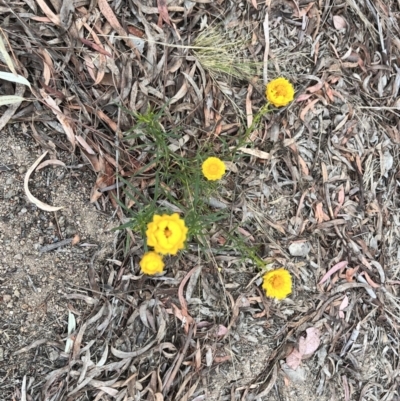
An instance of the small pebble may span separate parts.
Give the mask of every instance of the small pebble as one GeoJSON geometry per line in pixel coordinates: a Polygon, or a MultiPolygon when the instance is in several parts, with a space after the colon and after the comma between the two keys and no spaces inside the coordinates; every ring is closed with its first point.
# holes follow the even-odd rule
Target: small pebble
{"type": "Polygon", "coordinates": [[[68,236],[72,235],[76,233],[76,229],[72,226],[67,226],[65,230],[65,234],[68,236]]]}
{"type": "Polygon", "coordinates": [[[23,258],[22,254],[16,254],[14,257],[14,259],[18,260],[22,260],[23,258]]]}
{"type": "Polygon", "coordinates": [[[11,190],[7,192],[4,196],[5,199],[9,199],[13,197],[16,193],[15,191],[11,190]]]}
{"type": "Polygon", "coordinates": [[[52,361],[54,361],[58,359],[59,355],[59,353],[57,351],[53,350],[51,351],[50,351],[49,355],[49,359],[52,361]]]}

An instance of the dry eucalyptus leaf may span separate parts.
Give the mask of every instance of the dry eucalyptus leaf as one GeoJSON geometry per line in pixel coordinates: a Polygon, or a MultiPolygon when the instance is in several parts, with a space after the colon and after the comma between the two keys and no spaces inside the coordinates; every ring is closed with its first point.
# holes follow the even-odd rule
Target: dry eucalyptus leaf
{"type": "Polygon", "coordinates": [[[347,307],[349,303],[349,299],[348,299],[347,295],[345,295],[339,307],[339,317],[343,319],[344,318],[344,314],[343,310],[347,307]]]}
{"type": "Polygon", "coordinates": [[[332,267],[321,279],[318,284],[322,284],[323,283],[333,274],[339,270],[343,269],[347,266],[348,262],[349,261],[341,261],[332,267]]]}
{"type": "Polygon", "coordinates": [[[24,183],[24,189],[29,201],[33,203],[39,208],[46,211],[56,211],[62,209],[62,207],[54,207],[44,203],[36,198],[31,194],[29,189],[28,186],[29,179],[32,173],[39,164],[43,158],[47,155],[48,151],[45,152],[45,153],[38,158],[35,162],[28,170],[25,176],[24,183]]]}
{"type": "Polygon", "coordinates": [[[333,17],[333,22],[335,29],[339,30],[344,29],[347,27],[347,23],[345,19],[341,16],[338,15],[334,16],[333,17]]]}
{"type": "Polygon", "coordinates": [[[306,329],[307,336],[306,338],[302,337],[300,337],[299,344],[299,351],[302,355],[303,359],[306,358],[310,357],[318,348],[320,344],[320,334],[321,336],[320,330],[314,327],[313,327],[306,329]]]}
{"type": "Polygon", "coordinates": [[[286,363],[288,367],[296,371],[300,364],[302,359],[309,358],[318,348],[320,344],[320,337],[321,333],[317,328],[311,327],[306,330],[307,335],[305,339],[302,335],[299,340],[299,350],[295,349],[290,353],[286,359],[286,363]]]}
{"type": "Polygon", "coordinates": [[[51,108],[53,113],[54,113],[61,124],[69,141],[70,141],[73,147],[74,149],[76,141],[74,132],[72,127],[69,121],[58,106],[53,98],[48,95],[43,89],[40,89],[39,91],[47,105],[51,108]]]}
{"type": "Polygon", "coordinates": [[[0,35],[0,52],[9,69],[11,70],[15,77],[16,75],[17,77],[17,73],[14,66],[13,62],[6,49],[2,38],[2,35],[0,35]]]}
{"type": "Polygon", "coordinates": [[[47,166],[52,165],[57,165],[63,167],[67,166],[65,164],[65,163],[59,160],[55,159],[45,160],[44,162],[37,166],[36,170],[38,171],[47,166]]]}
{"type": "Polygon", "coordinates": [[[76,329],[76,322],[74,314],[70,311],[69,310],[68,323],[68,337],[66,341],[65,352],[65,353],[69,353],[72,349],[73,343],[74,345],[74,340],[70,337],[72,334],[76,329]]]}
{"type": "Polygon", "coordinates": [[[248,154],[256,157],[262,159],[268,159],[270,158],[270,154],[264,151],[262,151],[258,149],[246,148],[242,147],[238,149],[238,150],[246,154],[248,154]]]}
{"type": "Polygon", "coordinates": [[[287,356],[286,361],[287,366],[294,370],[296,370],[299,366],[301,362],[302,358],[302,354],[296,349],[292,349],[294,350],[287,356]]]}
{"type": "Polygon", "coordinates": [[[228,171],[232,171],[234,173],[238,173],[238,169],[235,163],[234,163],[230,161],[224,161],[225,166],[228,171]]]}

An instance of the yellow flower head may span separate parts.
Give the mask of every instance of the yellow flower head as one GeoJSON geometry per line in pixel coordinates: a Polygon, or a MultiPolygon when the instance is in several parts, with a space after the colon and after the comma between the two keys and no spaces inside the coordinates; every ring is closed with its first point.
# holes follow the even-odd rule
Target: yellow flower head
{"type": "Polygon", "coordinates": [[[270,271],[265,274],[263,278],[263,283],[262,288],[266,291],[266,295],[271,298],[282,299],[286,298],[291,292],[292,285],[292,281],[291,276],[289,272],[283,268],[281,268],[276,270],[270,271]]]}
{"type": "Polygon", "coordinates": [[[164,263],[161,256],[158,253],[151,251],[144,254],[139,264],[143,273],[149,275],[153,275],[157,273],[163,273],[164,263]]]}
{"type": "Polygon", "coordinates": [[[225,173],[226,169],[225,165],[223,161],[216,157],[209,157],[203,162],[202,167],[202,171],[204,176],[209,180],[220,180],[225,173]]]}
{"type": "Polygon", "coordinates": [[[184,243],[185,243],[188,230],[183,219],[181,219],[177,213],[170,215],[165,214],[163,215],[153,215],[153,221],[148,224],[146,233],[148,245],[154,247],[155,252],[162,254],[167,254],[176,255],[178,251],[184,248],[184,243]]]}
{"type": "Polygon", "coordinates": [[[282,77],[273,80],[267,84],[266,89],[266,96],[268,101],[276,107],[286,106],[288,104],[294,99],[294,89],[292,84],[286,79],[282,77]]]}

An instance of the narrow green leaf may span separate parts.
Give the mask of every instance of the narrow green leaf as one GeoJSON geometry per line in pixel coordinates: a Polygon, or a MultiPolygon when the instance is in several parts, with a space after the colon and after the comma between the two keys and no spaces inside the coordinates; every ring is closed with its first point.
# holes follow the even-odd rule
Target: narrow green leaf
{"type": "Polygon", "coordinates": [[[0,71],[0,79],[2,79],[13,82],[29,86],[30,88],[31,86],[31,85],[27,79],[20,75],[15,75],[12,73],[4,72],[0,71]]]}
{"type": "Polygon", "coordinates": [[[0,106],[12,104],[19,103],[25,100],[27,100],[26,99],[20,96],[12,95],[7,95],[3,96],[0,96],[0,106]]]}

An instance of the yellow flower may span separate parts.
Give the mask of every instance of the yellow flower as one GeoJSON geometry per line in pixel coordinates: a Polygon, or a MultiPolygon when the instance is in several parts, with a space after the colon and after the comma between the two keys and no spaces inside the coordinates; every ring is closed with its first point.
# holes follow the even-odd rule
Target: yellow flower
{"type": "Polygon", "coordinates": [[[203,162],[202,167],[202,171],[204,176],[209,180],[220,180],[225,173],[226,169],[225,165],[223,161],[216,157],[209,157],[203,162]]]}
{"type": "Polygon", "coordinates": [[[277,107],[285,106],[291,102],[294,98],[294,90],[293,86],[286,78],[281,77],[276,79],[275,79],[268,83],[266,87],[266,97],[270,103],[277,107]]]}
{"type": "Polygon", "coordinates": [[[291,292],[292,285],[292,281],[291,276],[289,272],[283,268],[281,268],[276,270],[270,271],[265,274],[263,278],[263,284],[262,286],[265,290],[268,297],[279,299],[283,299],[287,297],[291,292]]]}
{"type": "Polygon", "coordinates": [[[184,241],[185,243],[188,229],[185,224],[184,220],[180,218],[178,214],[176,213],[170,215],[153,215],[153,221],[147,225],[147,229],[146,233],[148,245],[154,247],[155,252],[162,254],[168,254],[175,255],[180,250],[184,248],[184,241]]]}
{"type": "Polygon", "coordinates": [[[144,254],[139,264],[143,273],[149,275],[153,275],[157,273],[163,273],[164,263],[161,256],[158,253],[151,251],[144,254]]]}

